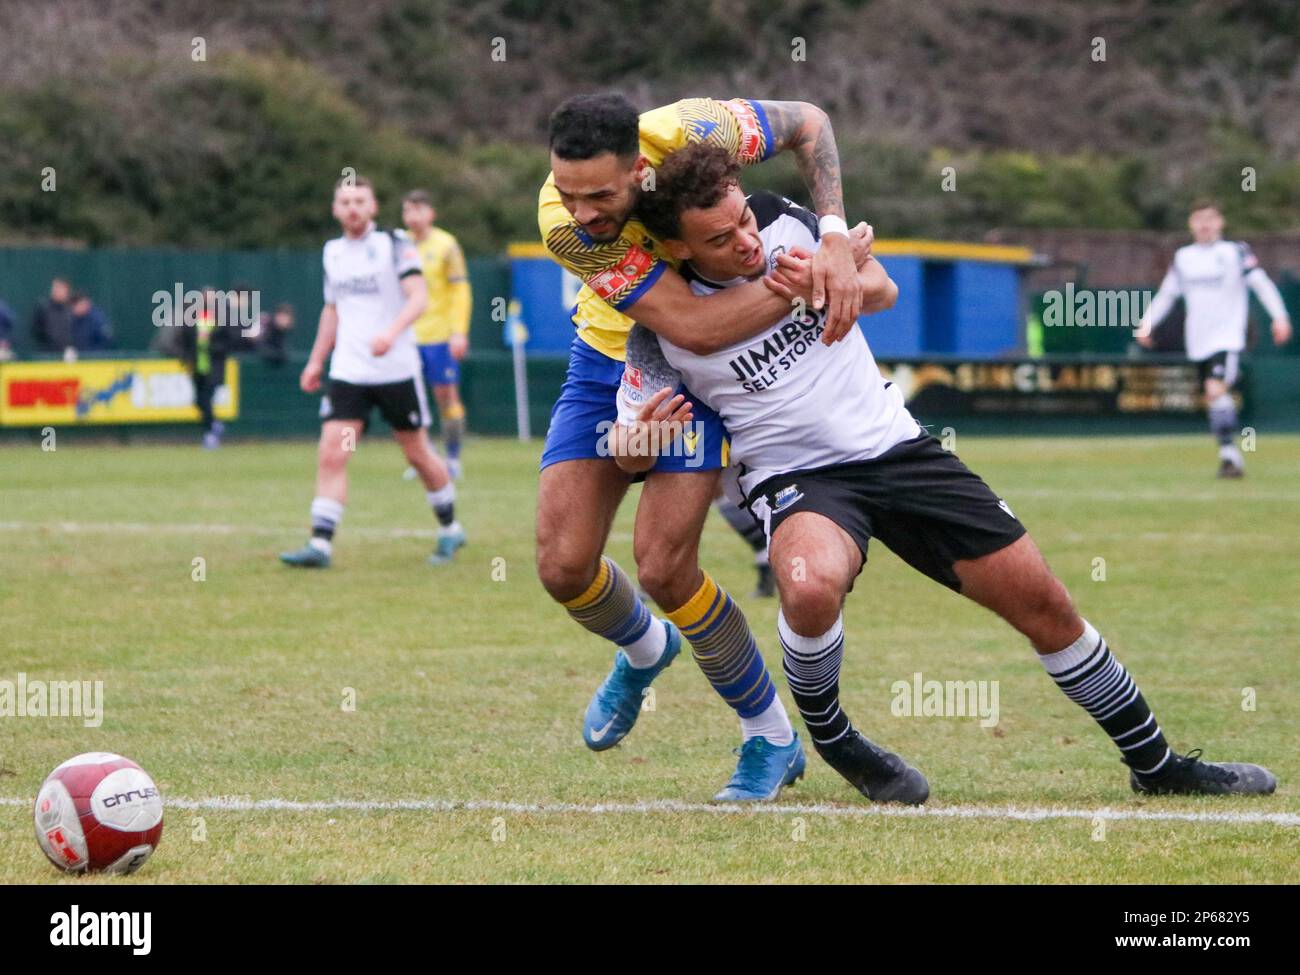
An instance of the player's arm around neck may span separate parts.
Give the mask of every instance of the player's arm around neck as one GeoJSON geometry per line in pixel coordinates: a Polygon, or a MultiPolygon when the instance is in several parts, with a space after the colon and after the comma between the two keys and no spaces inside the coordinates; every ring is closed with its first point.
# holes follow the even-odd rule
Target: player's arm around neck
{"type": "Polygon", "coordinates": [[[871,314],[890,309],[895,305],[899,292],[898,286],[889,276],[881,264],[873,258],[869,258],[865,264],[858,269],[858,276],[863,290],[864,300],[862,314],[871,314]]]}
{"type": "MultiPolygon", "coordinates": [[[[790,303],[784,296],[773,302],[774,293],[769,293],[756,281],[707,296],[696,295],[680,275],[669,269],[626,313],[658,335],[686,351],[696,355],[708,355],[757,335],[774,325],[789,313],[790,303]]],[[[858,266],[870,263],[871,227],[860,222],[850,233],[848,252],[856,280],[858,266]]],[[[812,302],[816,278],[804,299],[812,302]]],[[[862,292],[862,301],[875,300],[880,297],[862,292]]],[[[834,332],[834,338],[842,338],[849,330],[845,328],[834,332]]],[[[862,314],[882,309],[878,307],[862,308],[862,314]]],[[[815,269],[815,257],[809,273],[815,269]]],[[[856,322],[855,314],[849,325],[856,322]]]]}
{"type": "Polygon", "coordinates": [[[626,310],[626,314],[681,349],[696,355],[708,355],[760,333],[780,321],[789,312],[789,303],[755,281],[705,296],[695,294],[685,280],[673,270],[666,270],[647,292],[626,310]]]}
{"type": "Polygon", "coordinates": [[[811,195],[818,216],[845,216],[840,165],[837,148],[830,120],[826,113],[816,106],[806,102],[782,101],[762,101],[758,103],[765,113],[771,128],[775,151],[789,150],[795,154],[800,173],[811,195]]]}
{"type": "MultiPolygon", "coordinates": [[[[813,286],[812,257],[799,247],[778,257],[774,273],[763,280],[764,285],[784,300],[791,302],[808,301],[813,286]]],[[[874,257],[867,257],[856,273],[864,297],[863,314],[870,314],[893,308],[900,290],[881,264],[874,257]]],[[[821,340],[828,345],[842,338],[843,334],[830,339],[825,331],[821,340]]]]}
{"type": "Polygon", "coordinates": [[[808,102],[762,101],[760,105],[768,119],[776,151],[789,150],[795,154],[800,173],[810,192],[816,213],[822,218],[822,245],[813,260],[814,284],[811,300],[815,309],[827,308],[827,332],[831,342],[843,336],[856,322],[862,311],[863,300],[845,225],[841,169],[837,146],[829,117],[823,110],[808,102]]]}

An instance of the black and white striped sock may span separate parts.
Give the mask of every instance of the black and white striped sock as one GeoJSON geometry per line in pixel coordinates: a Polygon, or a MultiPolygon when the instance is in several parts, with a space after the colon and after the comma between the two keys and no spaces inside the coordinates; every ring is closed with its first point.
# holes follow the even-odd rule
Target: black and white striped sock
{"type": "Polygon", "coordinates": [[[849,720],[840,707],[838,684],[843,655],[843,619],[841,614],[831,629],[820,636],[806,637],[793,632],[782,611],[778,617],[778,631],[783,650],[783,667],[790,690],[814,744],[819,749],[841,739],[853,730],[849,720]]]}
{"type": "Polygon", "coordinates": [[[1121,750],[1124,762],[1140,775],[1155,775],[1165,766],[1172,754],[1156,720],[1132,678],[1110,651],[1105,641],[1088,622],[1084,621],[1084,632],[1074,643],[1059,652],[1038,655],[1048,673],[1067,696],[1086,710],[1102,727],[1121,750]]]}

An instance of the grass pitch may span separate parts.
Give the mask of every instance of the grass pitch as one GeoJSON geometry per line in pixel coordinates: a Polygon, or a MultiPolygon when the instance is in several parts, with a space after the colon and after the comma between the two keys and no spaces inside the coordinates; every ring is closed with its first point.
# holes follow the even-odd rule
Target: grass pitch
{"type": "MultiPolygon", "coordinates": [[[[1297,640],[1300,437],[1262,436],[1243,483],[1215,481],[1209,438],[962,439],[958,453],[1011,503],[1080,604],[1139,682],[1175,748],[1267,764],[1281,780],[1277,796],[1260,799],[1138,799],[1104,734],[1053,686],[1025,642],[991,615],[918,575],[878,545],[848,604],[843,702],[857,725],[927,773],[937,816],[878,815],[810,751],[808,777],[783,794],[779,812],[718,814],[700,808],[732,773],[738,726],[686,654],[657,681],[655,704],[620,748],[593,755],[580,742],[580,716],[612,653],[549,601],[533,575],[532,520],[539,444],[471,440],[459,509],[471,541],[453,567],[427,568],[434,520],[387,438],[369,437],[353,462],[351,498],[327,573],[291,572],[275,556],[304,540],[315,450],[305,443],[234,445],[208,455],[188,446],[12,446],[0,449],[0,679],[104,680],[105,720],[94,729],[77,717],[0,719],[0,882],[59,881],[34,841],[29,803],[47,772],[74,753],[118,751],[142,763],[170,801],[161,848],[129,883],[432,881],[1294,882],[1300,875],[1296,717],[1300,710],[1300,644],[1297,640]],[[920,672],[926,680],[999,680],[1000,721],[992,729],[964,717],[894,717],[891,684],[920,672]],[[1126,818],[1136,813],[1227,813],[1220,821],[1126,818]],[[249,808],[272,798],[358,807],[249,808]],[[1006,811],[1075,810],[1075,818],[1015,819],[1006,811]],[[449,802],[420,808],[366,808],[402,800],[449,802]]],[[[773,601],[753,600],[749,552],[716,516],[708,524],[703,564],[740,599],[782,690],[773,601]]],[[[624,506],[609,550],[629,570],[635,492],[624,506]]]]}

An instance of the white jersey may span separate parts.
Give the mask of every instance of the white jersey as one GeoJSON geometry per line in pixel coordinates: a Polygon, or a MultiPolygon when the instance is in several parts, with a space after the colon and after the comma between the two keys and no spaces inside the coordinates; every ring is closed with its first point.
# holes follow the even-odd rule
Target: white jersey
{"type": "Polygon", "coordinates": [[[394,233],[376,229],[373,223],[360,239],[341,237],[326,242],[323,253],[325,303],[335,305],[338,313],[338,330],[330,364],[330,378],[356,384],[373,385],[405,381],[420,374],[420,362],[412,328],[403,329],[385,355],[377,357],[370,352],[372,340],[391,326],[405,303],[400,279],[412,274],[422,274],[419,254],[412,242],[394,233]]]}
{"type": "MultiPolygon", "coordinates": [[[[822,343],[823,313],[808,309],[801,318],[792,313],[760,334],[715,353],[701,356],[689,353],[638,325],[629,336],[626,369],[619,396],[620,420],[632,421],[642,402],[679,376],[692,397],[718,412],[731,438],[731,462],[739,467],[739,484],[746,494],[773,475],[868,460],[923,432],[906,408],[899,388],[883,379],[860,328],[853,328],[847,337],[830,347],[822,343]],[[654,360],[660,350],[668,368],[654,360]]],[[[756,218],[770,270],[778,255],[798,245],[811,252],[819,246],[816,216],[775,193],[754,193],[748,199],[756,218]]],[[[697,294],[705,295],[746,282],[743,277],[727,282],[706,282],[687,265],[681,271],[697,294]]]]}
{"type": "Polygon", "coordinates": [[[1179,249],[1147,313],[1147,319],[1154,325],[1168,314],[1178,297],[1184,297],[1186,306],[1185,337],[1187,356],[1200,362],[1222,351],[1239,352],[1244,349],[1249,305],[1247,288],[1254,290],[1272,317],[1286,317],[1286,311],[1280,295],[1246,243],[1220,240],[1209,244],[1192,243],[1179,249]]]}

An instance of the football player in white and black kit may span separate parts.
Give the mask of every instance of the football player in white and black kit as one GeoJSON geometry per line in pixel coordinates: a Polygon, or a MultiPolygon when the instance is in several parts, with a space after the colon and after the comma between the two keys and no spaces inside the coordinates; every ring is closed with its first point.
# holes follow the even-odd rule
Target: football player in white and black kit
{"type": "Polygon", "coordinates": [[[329,380],[320,407],[322,422],[315,495],[311,505],[311,536],[305,547],[279,556],[287,566],[319,568],[329,567],[333,541],[347,498],[347,462],[376,407],[388,423],[409,464],[418,472],[440,528],[430,564],[447,563],[465,542],[465,533],[454,514],[455,487],[443,462],[430,448],[424,431],[430,420],[419,358],[411,327],[428,302],[419,254],[411,241],[375,227],[377,201],[370,181],[360,176],[340,181],[334,190],[333,213],[344,233],[324,245],[324,302],[315,342],[299,381],[303,392],[312,393],[320,389],[325,362],[329,356],[329,380]]]}
{"type": "MultiPolygon", "coordinates": [[[[627,369],[634,376],[656,375],[667,382],[637,407],[634,383],[620,392],[619,446],[654,443],[661,419],[689,417],[688,400],[700,401],[719,414],[731,438],[731,455],[751,507],[766,523],[781,603],[778,625],[789,686],[818,753],[860,791],[876,801],[924,802],[930,791],[924,776],[902,759],[872,743],[853,727],[839,702],[839,674],[844,645],[842,604],[864,564],[873,535],[913,567],[1001,616],[1028,637],[1055,683],[1098,722],[1119,748],[1135,792],[1184,794],[1272,793],[1277,781],[1265,768],[1243,763],[1216,764],[1174,754],[1136,685],[1095,629],[1083,619],[1007,503],[913,420],[897,387],[883,379],[859,328],[831,347],[818,341],[824,325],[821,313],[811,311],[809,259],[818,245],[817,221],[807,211],[773,194],[743,195],[736,165],[708,145],[695,145],[671,154],[656,171],[656,188],[641,205],[642,221],[680,261],[692,288],[702,295],[763,276],[765,284],[794,301],[792,313],[767,332],[708,355],[693,354],[645,331],[629,337],[627,369]]],[[[625,470],[647,469],[654,458],[619,456],[625,470]]]]}
{"type": "Polygon", "coordinates": [[[1186,309],[1184,331],[1187,356],[1199,365],[1211,431],[1219,445],[1219,477],[1240,478],[1244,473],[1243,457],[1235,439],[1239,428],[1236,405],[1231,392],[1240,375],[1240,358],[1245,347],[1249,304],[1248,290],[1253,291],[1270,316],[1273,341],[1280,347],[1291,339],[1292,327],[1283,299],[1247,244],[1223,239],[1224,217],[1214,201],[1195,202],[1188,222],[1195,241],[1178,250],[1134,337],[1147,348],[1153,344],[1152,329],[1171,311],[1178,297],[1184,298],[1186,309]]]}

